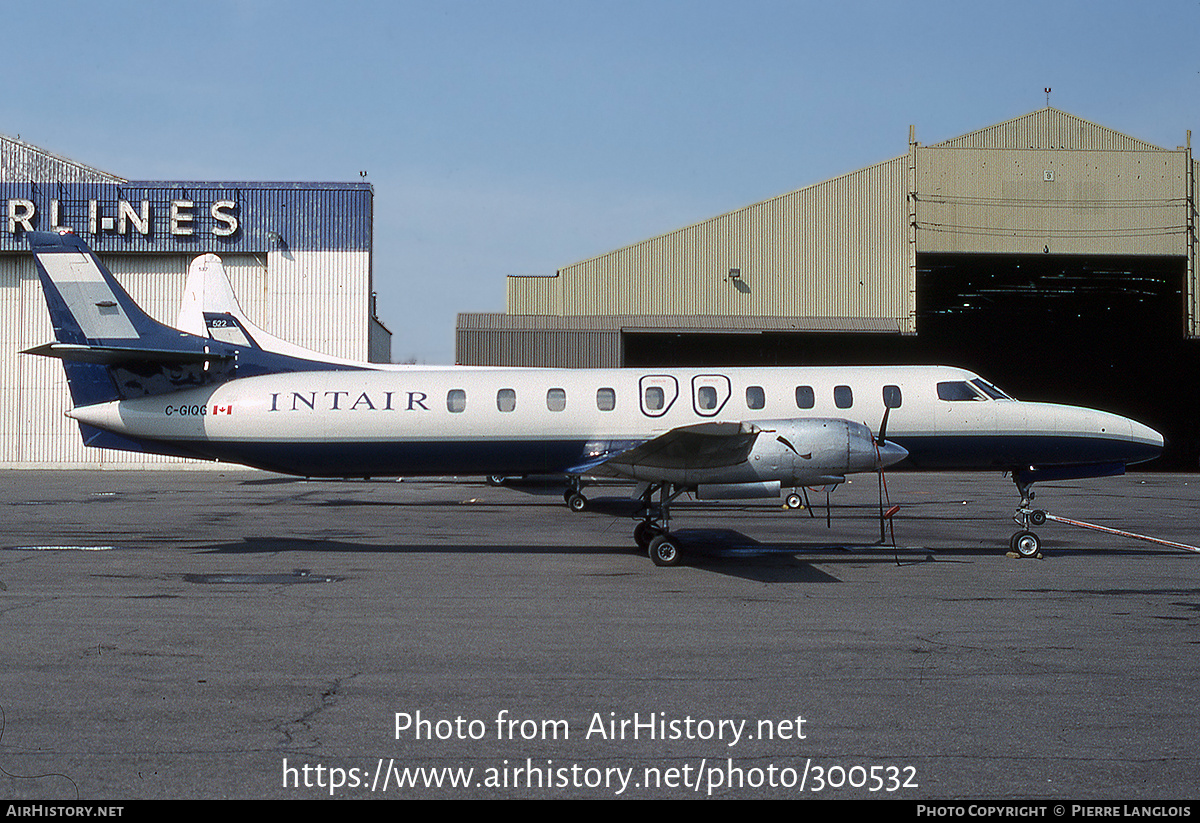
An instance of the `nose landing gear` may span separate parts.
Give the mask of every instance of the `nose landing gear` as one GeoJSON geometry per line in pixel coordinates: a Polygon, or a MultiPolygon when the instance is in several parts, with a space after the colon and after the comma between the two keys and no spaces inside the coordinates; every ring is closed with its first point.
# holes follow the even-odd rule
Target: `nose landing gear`
{"type": "Polygon", "coordinates": [[[1034,558],[1039,555],[1041,546],[1040,539],[1031,529],[1036,526],[1042,526],[1046,521],[1046,512],[1032,508],[1032,502],[1035,496],[1032,490],[1032,482],[1021,479],[1019,474],[1014,471],[1014,480],[1021,495],[1021,502],[1013,519],[1022,527],[1010,537],[1010,549],[1019,556],[1026,558],[1034,558]]]}

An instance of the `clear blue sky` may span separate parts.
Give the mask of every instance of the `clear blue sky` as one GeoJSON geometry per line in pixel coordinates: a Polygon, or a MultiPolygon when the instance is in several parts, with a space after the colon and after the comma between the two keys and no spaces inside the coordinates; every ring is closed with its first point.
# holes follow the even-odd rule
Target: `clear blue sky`
{"type": "Polygon", "coordinates": [[[1052,106],[1171,149],[1200,127],[1200,0],[1149,2],[892,2],[465,0],[413,2],[80,2],[60,0],[52,4],[12,3],[3,8],[5,84],[0,96],[0,132],[130,179],[357,181],[363,169],[375,189],[375,284],[397,361],[452,362],[454,317],[459,311],[503,311],[505,274],[550,274],[564,265],[904,153],[910,122],[922,143],[936,142],[1041,108],[1050,85],[1052,106]]]}

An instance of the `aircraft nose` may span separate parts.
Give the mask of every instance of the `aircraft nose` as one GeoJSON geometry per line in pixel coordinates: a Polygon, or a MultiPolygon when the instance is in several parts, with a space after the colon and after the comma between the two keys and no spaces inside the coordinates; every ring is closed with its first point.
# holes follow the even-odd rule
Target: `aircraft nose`
{"type": "Polygon", "coordinates": [[[1067,436],[1075,438],[1079,444],[1073,457],[1081,462],[1120,462],[1128,465],[1147,461],[1160,456],[1164,446],[1164,436],[1153,429],[1130,418],[1104,411],[1072,406],[1046,406],[1054,411],[1055,429],[1060,437],[1067,436]]]}
{"type": "Polygon", "coordinates": [[[1133,463],[1146,461],[1160,456],[1165,444],[1164,435],[1150,427],[1130,419],[1130,437],[1128,442],[1137,452],[1129,462],[1133,463]]]}

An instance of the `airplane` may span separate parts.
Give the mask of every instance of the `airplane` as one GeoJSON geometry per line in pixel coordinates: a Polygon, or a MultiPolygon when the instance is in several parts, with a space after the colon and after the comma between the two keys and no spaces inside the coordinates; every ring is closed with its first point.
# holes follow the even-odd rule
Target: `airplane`
{"type": "Polygon", "coordinates": [[[853,473],[880,472],[892,465],[923,470],[995,470],[1011,472],[1022,498],[1010,546],[1021,556],[1037,556],[1041,541],[1030,528],[1045,521],[1045,513],[1032,509],[1032,485],[1037,481],[1108,476],[1160,455],[1164,440],[1158,432],[1123,416],[1081,407],[1017,401],[972,371],[946,366],[884,366],[649,369],[570,369],[395,366],[337,359],[290,344],[253,325],[240,309],[215,254],[194,260],[177,329],[154,320],[134,302],[84,242],[71,231],[27,232],[56,339],[25,352],[62,359],[80,432],[89,446],[227,462],[306,477],[560,475],[571,480],[564,497],[573,510],[583,509],[582,478],[611,476],[638,482],[641,505],[633,540],[660,567],[680,564],[684,547],[670,529],[670,504],[686,491],[705,499],[780,495],[781,488],[837,484],[853,473]],[[860,419],[880,417],[877,433],[860,419]]]}

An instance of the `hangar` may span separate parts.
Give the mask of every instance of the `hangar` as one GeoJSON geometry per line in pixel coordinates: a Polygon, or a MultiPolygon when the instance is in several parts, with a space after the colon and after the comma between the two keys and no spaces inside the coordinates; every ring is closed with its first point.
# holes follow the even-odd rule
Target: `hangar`
{"type": "Polygon", "coordinates": [[[23,235],[26,231],[71,228],[93,248],[129,293],[155,318],[173,326],[179,310],[189,264],[198,254],[220,254],[245,312],[270,333],[333,356],[389,363],[391,333],[375,318],[372,273],[373,189],[366,183],[135,182],[52,154],[18,139],[0,137],[0,413],[0,467],[132,467],[181,462],[176,459],[83,447],[75,422],[63,416],[70,404],[63,368],[57,360],[18,353],[53,339],[35,267],[23,235]]]}
{"type": "Polygon", "coordinates": [[[1170,150],[1049,107],[942,142],[923,147],[910,126],[907,151],[895,158],[562,268],[551,276],[509,276],[504,314],[459,314],[456,339],[457,362],[474,365],[587,366],[940,363],[976,370],[1018,397],[1084,404],[1131,416],[1165,432],[1168,450],[1157,466],[1195,469],[1200,455],[1200,290],[1197,273],[1195,177],[1189,130],[1185,144],[1170,150]]]}

